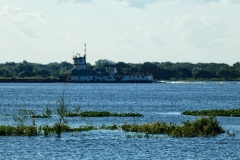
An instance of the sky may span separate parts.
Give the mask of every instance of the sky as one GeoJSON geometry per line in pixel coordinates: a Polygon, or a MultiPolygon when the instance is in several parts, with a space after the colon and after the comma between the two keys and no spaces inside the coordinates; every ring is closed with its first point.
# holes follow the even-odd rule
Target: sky
{"type": "Polygon", "coordinates": [[[11,62],[21,62],[25,60],[29,62],[47,64],[46,63],[67,61],[72,63],[72,56],[77,53],[84,56],[84,44],[86,42],[87,62],[93,64],[100,59],[107,59],[116,62],[122,61],[128,63],[159,62],[164,62],[169,61],[174,63],[178,62],[205,63],[226,63],[230,65],[240,61],[240,0],[20,0],[2,0],[0,3],[0,63],[11,62]]]}

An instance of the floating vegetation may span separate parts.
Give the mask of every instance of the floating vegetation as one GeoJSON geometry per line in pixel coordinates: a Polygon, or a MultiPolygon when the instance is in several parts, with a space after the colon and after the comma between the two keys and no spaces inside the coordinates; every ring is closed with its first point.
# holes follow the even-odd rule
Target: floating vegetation
{"type": "MultiPolygon", "coordinates": [[[[185,121],[181,123],[184,125],[179,126],[173,123],[168,124],[164,122],[158,122],[142,124],[141,125],[137,124],[129,124],[125,123],[124,125],[118,126],[114,124],[110,126],[103,125],[98,127],[96,126],[81,126],[76,128],[72,128],[65,124],[60,123],[56,123],[52,126],[47,125],[36,127],[32,125],[30,126],[19,126],[15,127],[11,126],[0,126],[0,136],[10,136],[14,135],[21,136],[33,136],[40,135],[49,136],[53,134],[60,138],[62,132],[78,132],[96,130],[117,130],[119,129],[128,132],[145,133],[145,136],[137,134],[132,137],[143,138],[143,137],[147,138],[152,137],[149,135],[160,134],[165,134],[171,137],[190,137],[207,136],[205,137],[211,136],[215,136],[226,131],[219,125],[219,122],[213,117],[201,117],[195,121],[189,122],[191,121],[185,121]]],[[[236,134],[228,132],[229,135],[233,136],[236,134]]],[[[126,138],[131,138],[129,134],[126,138]]]]}
{"type": "Polygon", "coordinates": [[[74,127],[72,128],[66,124],[56,123],[52,126],[46,125],[42,125],[37,127],[30,125],[32,126],[0,126],[0,136],[32,136],[43,135],[47,137],[51,135],[55,135],[58,137],[60,137],[62,132],[79,132],[95,130],[115,130],[120,129],[119,126],[115,125],[115,124],[108,126],[104,125],[100,126],[84,126],[74,127]]]}
{"type": "Polygon", "coordinates": [[[49,116],[43,115],[35,115],[31,116],[31,118],[51,118],[49,116]]]}
{"type": "Polygon", "coordinates": [[[28,122],[31,118],[31,116],[36,115],[35,111],[24,108],[22,108],[14,110],[12,117],[14,122],[18,125],[16,126],[24,126],[26,122],[28,122]]]}
{"type": "Polygon", "coordinates": [[[116,130],[121,128],[115,124],[111,125],[112,126],[107,126],[103,124],[102,126],[98,127],[98,129],[100,129],[104,130],[102,129],[107,130],[116,130]]]}
{"type": "Polygon", "coordinates": [[[52,110],[48,108],[50,107],[46,106],[46,108],[43,112],[43,115],[41,115],[45,118],[51,118],[52,114],[52,110]]]}
{"type": "Polygon", "coordinates": [[[66,122],[66,119],[64,117],[68,112],[69,114],[68,109],[68,105],[65,100],[65,89],[62,93],[62,94],[59,101],[57,101],[57,114],[59,115],[60,119],[60,124],[63,120],[63,122],[66,122]]]}
{"type": "Polygon", "coordinates": [[[210,110],[194,111],[185,111],[181,113],[184,115],[200,116],[221,116],[236,117],[240,117],[240,109],[233,109],[225,110],[219,109],[221,110],[214,109],[216,110],[210,110]]]}
{"type": "Polygon", "coordinates": [[[151,135],[147,134],[143,135],[138,133],[138,134],[129,135],[129,134],[124,137],[129,138],[145,138],[149,139],[150,138],[154,138],[154,135],[151,135]]]}
{"type": "Polygon", "coordinates": [[[202,117],[198,119],[198,120],[190,122],[191,121],[184,121],[182,126],[176,126],[178,125],[172,123],[168,124],[164,122],[160,122],[141,124],[142,125],[134,124],[127,124],[127,123],[121,126],[122,130],[129,132],[139,132],[149,134],[166,134],[171,137],[188,137],[209,136],[216,136],[217,134],[224,133],[225,131],[219,124],[219,122],[213,117],[202,117]]]}
{"type": "Polygon", "coordinates": [[[65,117],[139,117],[143,116],[142,114],[138,113],[128,112],[130,113],[111,113],[107,111],[83,111],[85,112],[75,113],[67,113],[66,112],[65,117]]]}
{"type": "Polygon", "coordinates": [[[20,123],[17,125],[23,125],[24,121],[28,120],[26,119],[35,118],[51,118],[52,110],[49,109],[47,105],[45,111],[44,109],[42,115],[37,114],[39,115],[37,115],[35,111],[32,108],[31,110],[22,108],[18,109],[14,111],[15,113],[13,114],[13,118],[15,122],[20,123]]]}
{"type": "MultiPolygon", "coordinates": [[[[43,125],[37,126],[35,122],[34,118],[50,118],[52,113],[52,112],[47,106],[42,115],[36,115],[36,112],[33,110],[29,110],[25,108],[18,109],[14,112],[13,116],[16,126],[0,126],[0,136],[32,136],[43,135],[47,137],[53,135],[57,137],[61,137],[61,134],[65,132],[79,132],[95,130],[119,130],[127,132],[135,132],[135,135],[127,135],[126,138],[149,138],[156,134],[162,134],[166,135],[170,137],[186,137],[211,136],[215,136],[226,131],[218,124],[220,123],[213,117],[202,117],[194,121],[186,121],[182,122],[182,125],[177,125],[173,123],[158,122],[141,124],[135,124],[137,123],[130,124],[126,123],[119,126],[115,124],[107,126],[107,125],[98,126],[88,125],[87,126],[71,127],[67,124],[66,117],[126,117],[140,117],[144,115],[137,113],[130,112],[128,113],[113,113],[106,111],[88,111],[80,112],[80,105],[70,112],[67,104],[64,98],[64,91],[60,99],[57,103],[56,111],[59,117],[59,123],[56,123],[52,126],[47,125],[43,125]],[[28,126],[29,120],[32,120],[32,124],[28,126]]],[[[239,110],[231,110],[231,116],[236,115],[240,115],[239,110]]],[[[233,137],[236,134],[227,130],[228,135],[233,137]]],[[[225,110],[217,110],[222,112],[225,110]]],[[[183,113],[187,113],[187,111],[183,113]]]]}
{"type": "Polygon", "coordinates": [[[0,136],[36,136],[37,134],[37,128],[34,126],[15,126],[17,127],[9,126],[0,126],[0,136]]]}

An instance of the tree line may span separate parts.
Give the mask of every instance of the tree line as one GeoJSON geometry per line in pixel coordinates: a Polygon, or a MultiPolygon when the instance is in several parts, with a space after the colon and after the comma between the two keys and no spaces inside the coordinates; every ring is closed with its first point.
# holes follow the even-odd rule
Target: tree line
{"type": "MultiPolygon", "coordinates": [[[[231,66],[227,64],[221,63],[199,63],[195,64],[191,63],[182,63],[160,62],[151,62],[139,63],[135,64],[131,63],[119,62],[115,63],[111,61],[105,59],[96,61],[94,65],[87,63],[88,69],[105,69],[107,72],[107,65],[113,65],[117,68],[118,74],[135,74],[152,73],[154,78],[160,80],[171,80],[200,79],[215,80],[213,79],[236,80],[240,80],[240,62],[235,63],[231,66]]],[[[64,76],[70,76],[73,65],[70,63],[65,61],[60,63],[55,62],[46,64],[32,63],[25,61],[18,63],[12,62],[0,63],[0,77],[3,78],[58,78],[64,76]]]]}

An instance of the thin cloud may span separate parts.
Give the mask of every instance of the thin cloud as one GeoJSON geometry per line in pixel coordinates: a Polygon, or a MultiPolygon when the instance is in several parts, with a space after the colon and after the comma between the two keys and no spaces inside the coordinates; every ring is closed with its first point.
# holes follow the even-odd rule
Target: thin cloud
{"type": "Polygon", "coordinates": [[[26,36],[30,38],[40,38],[40,37],[37,33],[32,27],[31,25],[33,21],[37,20],[41,20],[47,18],[48,16],[43,13],[39,11],[35,12],[31,12],[18,7],[17,7],[10,5],[5,5],[1,11],[0,9],[0,17],[5,17],[7,18],[2,18],[2,21],[5,26],[5,28],[15,28],[16,30],[17,31],[22,33],[26,36]]]}
{"type": "Polygon", "coordinates": [[[149,4],[156,3],[160,0],[116,0],[119,1],[125,2],[127,7],[131,7],[142,8],[147,8],[145,7],[149,4]]]}
{"type": "Polygon", "coordinates": [[[147,7],[147,5],[161,2],[164,3],[170,3],[174,2],[179,3],[185,2],[190,3],[204,3],[202,4],[211,3],[239,3],[240,1],[240,0],[117,0],[115,1],[120,1],[125,3],[126,7],[133,7],[142,9],[147,7]]]}
{"type": "Polygon", "coordinates": [[[137,31],[137,36],[139,40],[139,42],[141,45],[145,45],[147,44],[159,46],[164,46],[166,43],[162,37],[158,32],[153,30],[154,29],[149,28],[149,25],[142,22],[140,22],[137,26],[136,33],[137,31]]]}
{"type": "Polygon", "coordinates": [[[92,0],[74,0],[74,3],[92,3],[92,0]]]}
{"type": "Polygon", "coordinates": [[[197,48],[202,49],[212,48],[223,45],[224,41],[222,40],[226,38],[224,33],[225,29],[224,23],[223,23],[221,18],[217,16],[205,15],[203,15],[199,17],[189,14],[185,15],[180,15],[176,16],[176,20],[172,25],[171,29],[180,36],[181,39],[183,43],[187,43],[197,48]]]}
{"type": "Polygon", "coordinates": [[[67,2],[76,3],[92,3],[92,0],[57,0],[57,3],[69,3],[67,2]]]}
{"type": "Polygon", "coordinates": [[[57,3],[66,3],[70,1],[71,0],[57,0],[57,3]]]}
{"type": "Polygon", "coordinates": [[[132,45],[136,45],[139,44],[135,41],[137,40],[133,40],[135,39],[128,35],[124,35],[120,37],[116,40],[116,44],[132,45]]]}
{"type": "Polygon", "coordinates": [[[47,18],[47,15],[43,14],[44,13],[37,11],[39,12],[30,12],[21,8],[12,6],[13,5],[6,5],[6,7],[5,5],[1,11],[0,9],[0,16],[6,16],[12,18],[21,19],[26,18],[24,19],[29,18],[27,19],[36,18],[43,18],[41,19],[47,18]]]}

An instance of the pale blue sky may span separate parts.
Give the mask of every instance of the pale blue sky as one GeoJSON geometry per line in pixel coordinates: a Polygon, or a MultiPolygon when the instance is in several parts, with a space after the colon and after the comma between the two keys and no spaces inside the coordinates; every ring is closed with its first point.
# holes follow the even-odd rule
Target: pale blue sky
{"type": "Polygon", "coordinates": [[[189,62],[193,63],[202,62],[211,62],[232,64],[240,61],[240,0],[40,0],[5,0],[0,2],[0,63],[12,61],[19,62],[26,60],[30,62],[42,63],[59,62],[63,61],[72,62],[73,51],[83,55],[84,51],[84,41],[87,45],[87,61],[92,64],[99,59],[108,59],[117,62],[122,61],[130,63],[157,62],[189,62]]]}

